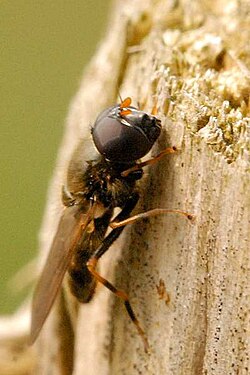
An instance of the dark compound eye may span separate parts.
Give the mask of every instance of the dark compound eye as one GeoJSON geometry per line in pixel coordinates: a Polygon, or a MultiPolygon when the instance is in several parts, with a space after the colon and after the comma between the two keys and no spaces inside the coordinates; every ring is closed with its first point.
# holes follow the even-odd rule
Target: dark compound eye
{"type": "Polygon", "coordinates": [[[94,143],[98,151],[108,160],[119,163],[130,163],[139,159],[148,153],[159,136],[161,131],[161,124],[159,119],[135,108],[130,106],[121,110],[120,105],[116,105],[105,110],[98,116],[92,129],[92,134],[94,143]],[[126,115],[122,115],[123,111],[126,115]]]}

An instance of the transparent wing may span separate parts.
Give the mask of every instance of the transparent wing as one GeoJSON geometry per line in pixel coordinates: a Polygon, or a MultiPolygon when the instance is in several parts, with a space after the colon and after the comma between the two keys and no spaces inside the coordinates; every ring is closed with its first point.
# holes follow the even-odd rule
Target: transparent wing
{"type": "Polygon", "coordinates": [[[58,225],[57,231],[55,236],[47,259],[43,270],[35,290],[32,303],[31,327],[30,340],[29,339],[30,344],[34,343],[49,313],[57,295],[63,280],[65,274],[69,265],[77,245],[87,226],[92,219],[93,205],[85,214],[80,211],[79,206],[74,206],[65,208],[58,225]]]}

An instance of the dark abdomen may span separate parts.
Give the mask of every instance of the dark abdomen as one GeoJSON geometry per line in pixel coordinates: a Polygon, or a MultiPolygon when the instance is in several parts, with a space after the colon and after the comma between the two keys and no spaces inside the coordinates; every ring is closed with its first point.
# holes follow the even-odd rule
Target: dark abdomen
{"type": "Polygon", "coordinates": [[[87,229],[78,245],[68,270],[69,276],[69,286],[72,293],[76,297],[79,302],[83,303],[87,303],[92,299],[96,286],[96,282],[88,270],[86,264],[89,259],[93,254],[97,248],[101,245],[109,224],[112,214],[112,210],[107,210],[103,216],[94,220],[94,224],[92,228],[87,228],[87,229]]]}

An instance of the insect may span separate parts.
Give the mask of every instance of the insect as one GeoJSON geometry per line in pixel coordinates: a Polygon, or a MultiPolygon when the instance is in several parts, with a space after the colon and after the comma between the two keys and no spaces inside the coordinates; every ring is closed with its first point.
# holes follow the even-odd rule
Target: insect
{"type": "Polygon", "coordinates": [[[161,122],[155,115],[146,113],[132,106],[130,97],[120,103],[108,108],[98,116],[91,130],[92,139],[81,141],[74,154],[69,164],[66,183],[62,189],[62,201],[65,207],[60,219],[56,233],[45,265],[35,290],[33,298],[30,343],[34,342],[38,336],[56,298],[66,272],[71,292],[81,303],[88,303],[93,297],[97,282],[101,283],[117,296],[122,299],[129,315],[143,341],[145,350],[149,350],[147,338],[130,304],[128,297],[124,292],[117,289],[99,274],[96,267],[99,259],[119,236],[123,230],[124,226],[144,217],[170,212],[176,212],[189,217],[187,213],[175,210],[156,209],[131,217],[131,213],[138,201],[139,197],[137,182],[143,175],[142,167],[154,163],[167,153],[175,152],[175,147],[164,150],[157,156],[145,162],[138,160],[148,153],[161,133],[161,122]],[[116,207],[120,208],[120,213],[113,219],[113,212],[116,207]],[[110,233],[106,234],[108,227],[112,228],[110,233]]]}
{"type": "Polygon", "coordinates": [[[160,278],[158,286],[157,284],[156,286],[157,292],[160,300],[164,300],[166,305],[170,302],[170,297],[166,289],[166,287],[163,279],[161,279],[160,278]]]}

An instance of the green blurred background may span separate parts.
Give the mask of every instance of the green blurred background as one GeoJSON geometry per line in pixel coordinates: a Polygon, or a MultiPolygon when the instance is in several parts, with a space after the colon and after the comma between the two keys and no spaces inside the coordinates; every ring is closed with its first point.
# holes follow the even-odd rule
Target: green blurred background
{"type": "Polygon", "coordinates": [[[0,32],[1,66],[0,82],[1,90],[1,122],[0,153],[1,173],[0,194],[1,198],[0,231],[0,289],[1,297],[0,314],[13,312],[24,297],[24,293],[14,294],[8,286],[8,280],[37,253],[37,236],[44,208],[48,183],[52,173],[58,147],[62,136],[64,122],[70,101],[77,89],[84,66],[93,54],[97,44],[104,34],[107,16],[111,1],[102,0],[88,1],[81,0],[65,1],[51,1],[12,0],[0,2],[0,32]]]}

